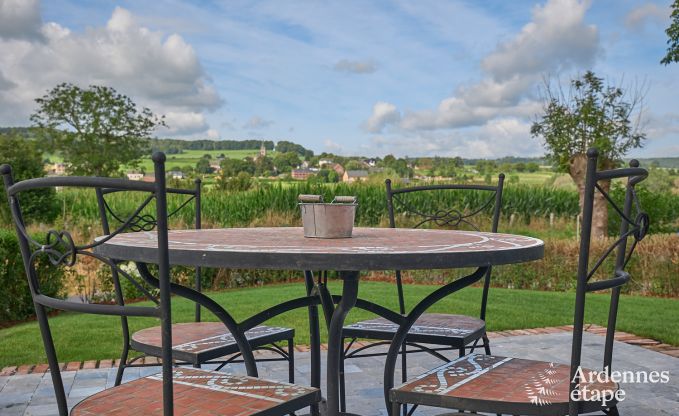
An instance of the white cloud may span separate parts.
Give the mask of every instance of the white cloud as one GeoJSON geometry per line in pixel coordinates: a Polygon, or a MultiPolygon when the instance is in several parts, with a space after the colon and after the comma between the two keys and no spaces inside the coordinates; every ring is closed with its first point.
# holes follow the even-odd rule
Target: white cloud
{"type": "Polygon", "coordinates": [[[561,70],[591,65],[598,51],[598,32],[596,26],[584,24],[584,15],[589,6],[589,1],[569,0],[550,0],[543,6],[535,6],[533,10],[533,20],[524,26],[519,34],[508,42],[498,45],[497,49],[482,61],[482,68],[497,81],[504,81],[520,76],[539,74],[549,71],[561,72],[561,70]]]}
{"type": "Polygon", "coordinates": [[[375,133],[380,132],[387,124],[399,122],[401,116],[395,105],[387,102],[378,102],[373,107],[372,116],[365,122],[364,127],[367,131],[375,133]]]}
{"type": "Polygon", "coordinates": [[[324,142],[324,150],[330,153],[340,153],[343,149],[343,147],[339,144],[329,139],[325,139],[324,142]]]}
{"type": "Polygon", "coordinates": [[[9,39],[42,40],[43,38],[41,31],[42,22],[38,0],[0,0],[0,38],[9,39]]]}
{"type": "Polygon", "coordinates": [[[207,132],[207,138],[211,140],[219,140],[221,137],[219,131],[218,131],[215,129],[208,129],[207,132]]]}
{"type": "Polygon", "coordinates": [[[165,121],[168,126],[167,132],[171,135],[176,136],[181,136],[192,135],[198,133],[206,132],[209,127],[204,115],[202,113],[192,112],[169,112],[165,114],[165,121]]]}
{"type": "Polygon", "coordinates": [[[458,156],[469,158],[493,158],[511,155],[538,156],[544,154],[541,144],[538,140],[530,138],[530,123],[520,118],[506,117],[491,120],[477,128],[470,129],[436,130],[403,131],[402,134],[386,136],[374,136],[370,143],[369,150],[377,154],[391,153],[399,156],[419,156],[423,155],[458,156]]]}
{"type": "Polygon", "coordinates": [[[343,59],[334,64],[334,70],[341,72],[351,73],[358,74],[369,74],[375,72],[377,68],[376,64],[372,61],[361,61],[353,60],[343,59]]]}
{"type": "Polygon", "coordinates": [[[638,30],[643,28],[647,22],[651,22],[660,25],[664,26],[669,19],[671,12],[670,8],[667,6],[662,6],[652,3],[645,3],[631,10],[625,17],[625,26],[629,28],[638,30]]]}
{"type": "MultiPolygon", "coordinates": [[[[204,132],[209,127],[201,113],[219,108],[222,101],[204,71],[192,46],[177,34],[166,35],[139,25],[131,13],[118,6],[104,27],[90,27],[81,32],[74,32],[51,21],[41,25],[38,4],[32,1],[31,13],[24,11],[24,15],[32,17],[33,26],[26,25],[26,33],[0,37],[0,72],[5,80],[5,88],[0,88],[0,124],[25,124],[35,107],[34,99],[44,94],[59,83],[70,82],[83,86],[94,84],[110,86],[129,96],[140,105],[150,107],[155,113],[166,114],[171,134],[182,134],[202,128],[204,132]],[[31,37],[31,30],[39,28],[42,39],[31,37]]],[[[2,0],[4,16],[4,7],[11,2],[2,0]]]]}
{"type": "Polygon", "coordinates": [[[583,21],[590,2],[574,0],[549,0],[545,5],[534,7],[532,21],[525,25],[520,32],[511,39],[498,45],[495,50],[481,61],[481,68],[486,76],[474,84],[458,87],[453,96],[443,99],[435,109],[403,111],[403,116],[394,106],[378,108],[381,103],[376,104],[373,113],[366,123],[367,130],[378,133],[391,124],[397,130],[418,131],[461,128],[486,125],[496,118],[519,117],[531,117],[540,107],[535,98],[536,87],[546,73],[557,73],[566,70],[591,66],[600,51],[598,32],[595,26],[588,25],[583,21]]]}
{"type": "Polygon", "coordinates": [[[270,120],[266,120],[259,116],[252,116],[243,126],[244,129],[255,129],[253,130],[262,129],[271,126],[274,122],[270,120]]]}

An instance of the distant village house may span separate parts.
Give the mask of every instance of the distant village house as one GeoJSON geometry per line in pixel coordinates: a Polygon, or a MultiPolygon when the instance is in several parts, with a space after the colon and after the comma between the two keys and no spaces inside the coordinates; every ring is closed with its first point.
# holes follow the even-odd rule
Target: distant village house
{"type": "Polygon", "coordinates": [[[351,183],[357,181],[362,181],[367,180],[368,176],[368,171],[364,170],[349,170],[344,172],[344,174],[342,178],[343,182],[351,183]]]}
{"type": "Polygon", "coordinates": [[[184,173],[182,171],[172,170],[174,171],[171,171],[167,174],[173,179],[184,179],[185,177],[184,173]]]}
{"type": "Polygon", "coordinates": [[[296,180],[305,180],[309,178],[311,176],[315,174],[315,172],[309,169],[293,169],[291,173],[291,177],[296,180]]]}
{"type": "Polygon", "coordinates": [[[144,177],[144,173],[140,172],[128,172],[126,175],[129,180],[139,181],[143,179],[144,177]]]}
{"type": "Polygon", "coordinates": [[[342,176],[345,172],[345,170],[343,166],[339,164],[332,164],[332,169],[340,176],[342,176]]]}

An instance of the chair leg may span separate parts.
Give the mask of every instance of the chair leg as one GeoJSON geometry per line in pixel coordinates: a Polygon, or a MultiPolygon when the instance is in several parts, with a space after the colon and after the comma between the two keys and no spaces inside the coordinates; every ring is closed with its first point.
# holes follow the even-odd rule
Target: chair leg
{"type": "Polygon", "coordinates": [[[487,336],[487,334],[484,334],[483,337],[483,344],[486,356],[487,355],[491,355],[491,352],[489,339],[487,336]]]}
{"type": "Polygon", "coordinates": [[[401,408],[401,407],[400,403],[396,402],[392,402],[391,416],[398,416],[400,412],[401,408]]]}
{"type": "Polygon", "coordinates": [[[128,356],[129,352],[129,345],[124,345],[119,364],[116,375],[114,386],[118,386],[121,384],[124,371],[127,365],[128,356]]]}
{"type": "Polygon", "coordinates": [[[609,408],[606,412],[605,410],[605,414],[609,416],[619,416],[619,412],[617,408],[617,406],[616,406],[609,408]]]}
{"type": "Polygon", "coordinates": [[[346,412],[346,402],[345,379],[345,358],[346,350],[344,349],[345,339],[343,336],[342,341],[342,350],[340,354],[339,382],[340,402],[340,412],[346,412]]]}
{"type": "MultiPolygon", "coordinates": [[[[401,354],[402,360],[401,358],[402,370],[402,382],[406,383],[407,379],[407,344],[404,342],[402,345],[401,354]]],[[[403,416],[407,416],[408,410],[408,406],[404,404],[403,409],[403,416]]],[[[396,416],[399,413],[395,413],[396,416]]]]}
{"type": "Polygon", "coordinates": [[[461,346],[463,347],[459,347],[459,357],[463,357],[465,354],[465,346],[461,346]]]}
{"type": "Polygon", "coordinates": [[[292,338],[288,339],[288,351],[289,373],[289,381],[290,383],[294,383],[295,378],[294,371],[295,373],[294,364],[294,340],[295,339],[292,338]]]}

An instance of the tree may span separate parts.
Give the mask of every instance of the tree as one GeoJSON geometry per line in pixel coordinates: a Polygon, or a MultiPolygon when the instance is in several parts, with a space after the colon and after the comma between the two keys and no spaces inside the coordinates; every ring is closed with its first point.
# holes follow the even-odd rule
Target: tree
{"type": "Polygon", "coordinates": [[[672,22],[669,27],[665,31],[668,37],[667,43],[668,47],[665,57],[659,62],[662,64],[667,65],[673,62],[679,62],[679,0],[675,0],[672,5],[672,11],[671,16],[672,22]]]}
{"type": "MultiPolygon", "coordinates": [[[[552,86],[550,82],[545,82],[544,113],[531,126],[531,136],[543,138],[547,151],[547,157],[553,161],[559,170],[568,172],[578,188],[581,210],[584,199],[584,187],[587,159],[586,153],[588,148],[595,147],[599,152],[599,169],[610,169],[622,162],[622,157],[631,149],[641,147],[645,136],[640,127],[643,95],[636,89],[628,102],[624,89],[616,86],[604,86],[603,80],[588,70],[584,75],[571,81],[571,87],[567,96],[560,88],[552,86]]],[[[606,203],[603,197],[598,191],[595,196],[592,234],[597,237],[604,237],[607,233],[608,213],[606,203]]],[[[600,185],[604,191],[610,190],[610,182],[602,181],[600,185]]]]}
{"type": "Polygon", "coordinates": [[[293,151],[289,151],[283,153],[277,152],[273,160],[273,163],[279,172],[290,172],[294,168],[300,165],[301,161],[299,157],[299,154],[293,151]]]}
{"type": "Polygon", "coordinates": [[[213,169],[210,165],[210,161],[208,158],[202,157],[201,157],[196,164],[196,165],[195,169],[197,173],[202,174],[208,174],[213,173],[213,169]]]}
{"type": "Polygon", "coordinates": [[[255,171],[255,165],[252,159],[247,160],[226,158],[221,161],[220,164],[222,176],[228,177],[232,177],[236,176],[239,172],[246,172],[251,175],[253,175],[255,171]]]}
{"type": "Polygon", "coordinates": [[[149,137],[156,127],[165,125],[163,118],[157,118],[147,107],[139,110],[129,97],[116,92],[113,88],[94,85],[84,89],[69,83],[61,83],[42,97],[35,100],[39,107],[31,116],[31,120],[55,141],[55,146],[69,165],[69,172],[78,175],[110,176],[116,174],[122,165],[136,166],[141,158],[148,150],[149,137]]]}
{"type": "MultiPolygon", "coordinates": [[[[0,164],[8,164],[12,167],[15,180],[17,181],[44,176],[43,154],[38,143],[34,140],[30,140],[15,134],[0,134],[0,164]]],[[[25,219],[30,221],[52,222],[58,213],[58,208],[55,190],[51,188],[43,188],[22,192],[19,197],[25,219]]],[[[0,213],[3,223],[7,223],[11,221],[8,204],[0,204],[0,213]]]]}
{"type": "Polygon", "coordinates": [[[540,168],[538,164],[534,162],[530,162],[526,164],[526,170],[529,172],[534,173],[532,172],[537,172],[540,168]]]}

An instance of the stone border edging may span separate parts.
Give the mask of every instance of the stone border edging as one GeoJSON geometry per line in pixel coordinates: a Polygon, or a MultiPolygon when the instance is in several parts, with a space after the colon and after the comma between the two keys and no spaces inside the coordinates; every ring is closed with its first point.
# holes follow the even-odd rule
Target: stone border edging
{"type": "MultiPolygon", "coordinates": [[[[679,358],[679,346],[672,346],[650,338],[646,338],[620,331],[616,331],[615,340],[655,351],[672,357],[679,358]]],[[[573,330],[573,325],[564,326],[524,329],[489,332],[488,337],[492,339],[515,336],[547,334],[569,332],[573,330]]],[[[61,371],[76,371],[80,369],[92,369],[101,368],[106,369],[119,366],[119,359],[105,359],[77,362],[60,363],[61,371]]],[[[48,364],[7,366],[0,370],[0,376],[6,376],[32,374],[43,374],[49,370],[48,364]]],[[[594,334],[604,336],[607,328],[593,324],[586,324],[585,331],[594,334]]],[[[145,364],[160,364],[160,360],[155,357],[145,357],[140,360],[145,364]]],[[[309,345],[298,345],[294,348],[299,352],[309,352],[309,345]]],[[[365,342],[358,341],[353,344],[358,347],[365,346],[365,342]]],[[[327,350],[327,344],[321,344],[321,350],[327,350]]],[[[256,356],[261,352],[255,351],[256,356]]]]}

